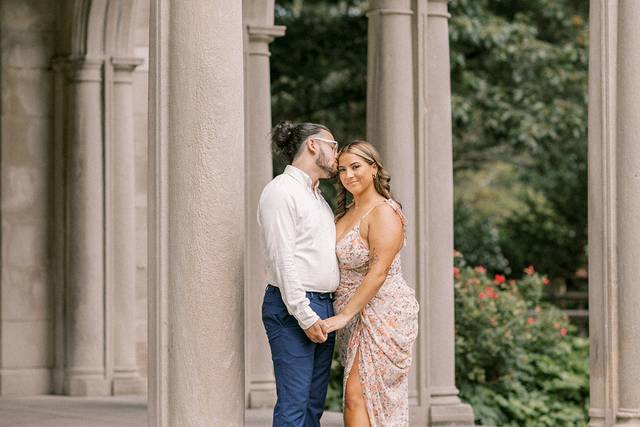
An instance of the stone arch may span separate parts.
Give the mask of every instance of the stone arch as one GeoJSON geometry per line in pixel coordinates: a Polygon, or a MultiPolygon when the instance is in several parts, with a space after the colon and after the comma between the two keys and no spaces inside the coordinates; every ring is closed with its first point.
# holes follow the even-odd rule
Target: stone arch
{"type": "Polygon", "coordinates": [[[58,393],[77,395],[98,395],[142,392],[144,387],[135,362],[135,339],[130,332],[135,320],[135,156],[132,111],[132,70],[143,61],[133,58],[136,0],[67,0],[58,7],[59,38],[54,63],[55,77],[55,141],[56,187],[63,188],[54,203],[55,228],[60,231],[54,242],[54,273],[56,285],[56,329],[54,391],[58,393]]]}
{"type": "Polygon", "coordinates": [[[102,58],[107,55],[126,56],[133,54],[133,42],[135,10],[136,1],[118,0],[67,0],[58,8],[59,35],[58,52],[60,56],[71,58],[102,58]]]}

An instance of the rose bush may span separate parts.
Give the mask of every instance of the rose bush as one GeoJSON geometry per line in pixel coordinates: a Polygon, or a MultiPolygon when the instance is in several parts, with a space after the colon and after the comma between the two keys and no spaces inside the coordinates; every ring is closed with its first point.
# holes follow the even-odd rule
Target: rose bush
{"type": "Polygon", "coordinates": [[[462,254],[456,253],[454,270],[456,327],[455,332],[456,356],[456,380],[462,399],[473,406],[479,424],[498,426],[586,426],[588,418],[588,340],[574,336],[575,329],[559,309],[543,301],[544,288],[550,281],[536,272],[533,266],[525,268],[520,280],[508,279],[502,275],[489,276],[485,268],[468,266],[462,254]]]}

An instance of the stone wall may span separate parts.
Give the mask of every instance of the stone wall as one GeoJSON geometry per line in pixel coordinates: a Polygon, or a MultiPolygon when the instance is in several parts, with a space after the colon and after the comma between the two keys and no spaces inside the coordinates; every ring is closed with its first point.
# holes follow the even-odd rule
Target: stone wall
{"type": "Polygon", "coordinates": [[[0,87],[2,95],[1,112],[0,162],[1,178],[0,196],[1,202],[0,214],[2,223],[1,239],[0,324],[0,395],[49,393],[51,389],[50,370],[52,364],[53,346],[52,285],[49,272],[48,236],[54,231],[50,229],[49,214],[51,195],[56,189],[51,187],[52,105],[52,83],[51,58],[54,52],[55,30],[55,2],[43,0],[4,0],[0,3],[1,27],[1,74],[0,87]]]}
{"type": "MultiPolygon", "coordinates": [[[[56,2],[44,0],[1,0],[0,5],[1,32],[0,36],[1,66],[0,89],[2,95],[0,137],[0,217],[2,222],[0,264],[0,395],[21,395],[44,394],[52,392],[51,370],[54,362],[54,284],[51,278],[51,239],[59,230],[53,230],[52,203],[56,190],[52,185],[53,161],[53,82],[52,59],[55,54],[56,30],[56,2]]],[[[137,358],[141,373],[145,378],[147,369],[147,230],[147,116],[149,1],[137,0],[134,55],[146,60],[135,72],[133,81],[136,171],[136,318],[137,358]]]]}

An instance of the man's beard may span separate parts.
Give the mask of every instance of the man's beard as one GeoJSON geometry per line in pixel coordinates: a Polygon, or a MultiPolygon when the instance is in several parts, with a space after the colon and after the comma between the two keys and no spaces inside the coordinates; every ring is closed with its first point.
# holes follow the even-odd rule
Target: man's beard
{"type": "Polygon", "coordinates": [[[320,151],[319,155],[315,162],[315,165],[326,174],[327,178],[332,178],[337,175],[337,168],[334,167],[334,165],[327,165],[327,159],[324,152],[320,151]]]}

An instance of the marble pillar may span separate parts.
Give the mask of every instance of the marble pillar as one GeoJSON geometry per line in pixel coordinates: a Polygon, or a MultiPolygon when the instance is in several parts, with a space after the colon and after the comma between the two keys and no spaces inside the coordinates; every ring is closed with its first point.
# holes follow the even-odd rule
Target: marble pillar
{"type": "Polygon", "coordinates": [[[640,287],[637,282],[640,276],[640,80],[638,73],[640,62],[640,2],[632,0],[620,0],[619,5],[618,37],[617,118],[616,122],[617,194],[618,206],[617,210],[618,236],[618,288],[619,304],[618,315],[619,337],[618,347],[619,357],[619,402],[617,406],[617,426],[640,426],[640,364],[638,360],[640,353],[640,312],[638,306],[640,299],[640,287]]]}
{"type": "Polygon", "coordinates": [[[591,0],[590,5],[589,83],[588,139],[589,149],[588,223],[589,243],[589,327],[590,349],[590,427],[613,426],[615,414],[613,409],[617,391],[617,362],[613,349],[616,345],[617,299],[615,211],[615,148],[617,24],[617,3],[604,0],[591,0]]]}
{"type": "Polygon", "coordinates": [[[426,102],[427,114],[425,149],[426,161],[426,246],[426,285],[429,298],[428,309],[428,387],[430,396],[429,425],[474,425],[474,416],[471,406],[460,401],[455,383],[454,297],[453,274],[453,184],[451,103],[447,0],[429,0],[427,12],[426,102]]]}
{"type": "Polygon", "coordinates": [[[640,387],[637,380],[640,375],[637,356],[640,351],[640,317],[636,306],[640,295],[636,282],[640,274],[637,261],[640,254],[640,220],[636,214],[640,206],[640,145],[640,82],[637,77],[637,70],[640,65],[640,29],[636,26],[640,17],[640,3],[628,0],[592,0],[590,11],[589,116],[589,225],[590,409],[590,426],[640,426],[640,387]]]}
{"type": "Polygon", "coordinates": [[[155,0],[151,2],[149,190],[149,323],[150,327],[149,426],[243,425],[244,409],[244,359],[243,284],[245,184],[242,3],[222,0],[155,0]]]}
{"type": "Polygon", "coordinates": [[[271,118],[270,61],[269,45],[275,38],[284,35],[285,27],[269,25],[273,23],[274,2],[258,2],[268,8],[265,14],[256,12],[252,6],[248,15],[246,57],[246,91],[245,95],[246,125],[245,169],[246,177],[246,241],[245,264],[245,345],[247,350],[245,367],[247,400],[246,404],[248,408],[273,407],[276,400],[275,381],[269,347],[261,318],[261,307],[266,281],[263,256],[261,247],[258,243],[259,230],[256,218],[257,206],[262,189],[273,177],[270,135],[272,125],[271,118]]]}
{"type": "Polygon", "coordinates": [[[106,270],[110,273],[111,287],[113,298],[111,318],[113,341],[113,370],[112,391],[114,395],[143,393],[147,387],[139,374],[136,358],[136,294],[135,290],[136,268],[135,179],[135,147],[133,123],[132,74],[136,66],[141,64],[142,60],[130,58],[112,58],[113,75],[111,119],[113,124],[110,128],[109,135],[111,139],[107,145],[107,167],[108,227],[107,245],[109,252],[107,259],[111,266],[106,270]]]}
{"type": "Polygon", "coordinates": [[[64,262],[66,275],[65,302],[65,369],[64,392],[70,395],[106,395],[110,392],[105,370],[105,357],[104,266],[104,204],[102,110],[101,97],[103,60],[84,59],[70,62],[66,65],[67,73],[66,93],[68,97],[65,138],[66,180],[66,238],[64,262]]]}

